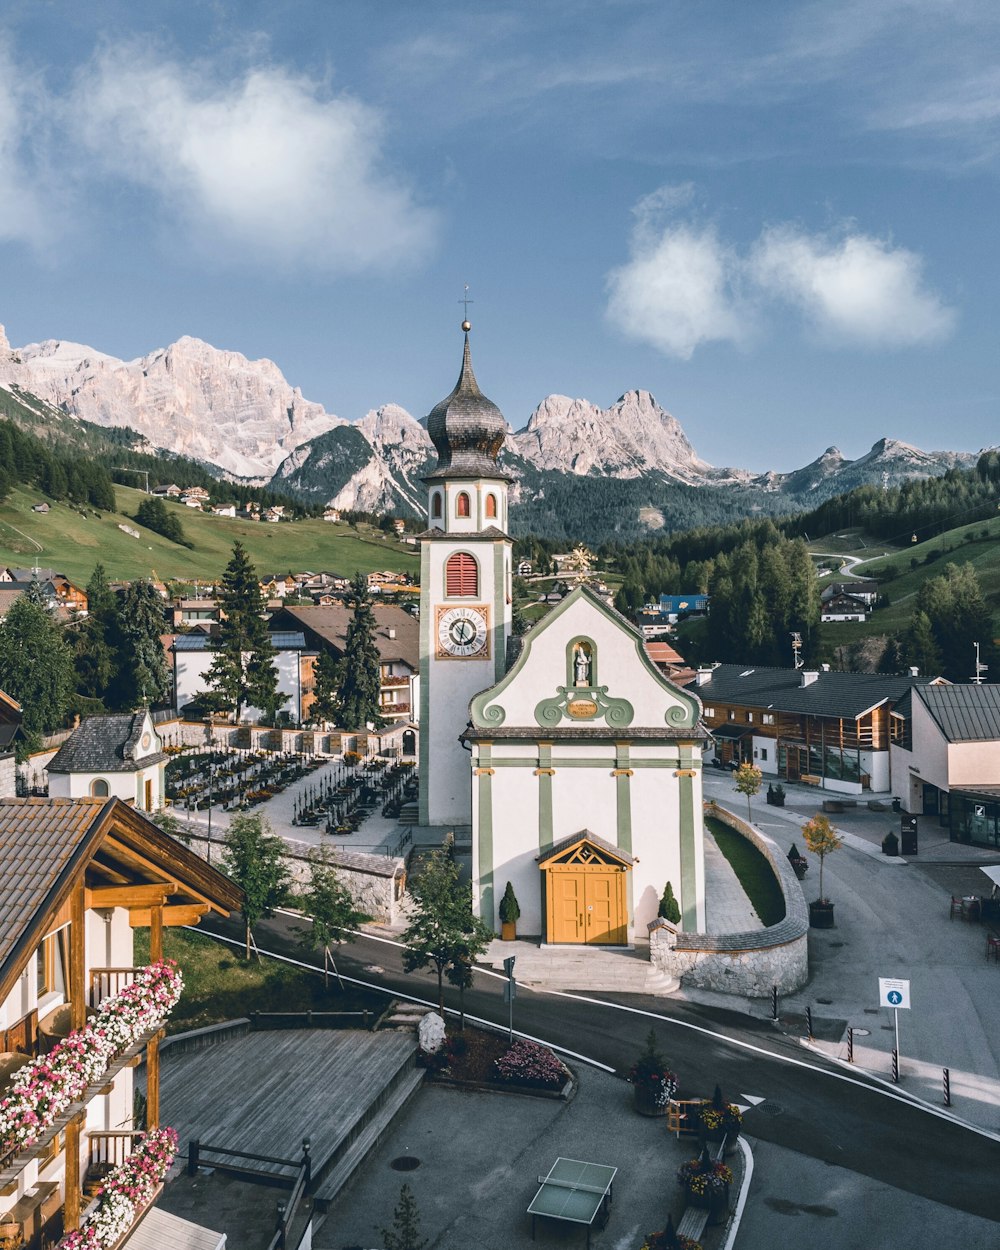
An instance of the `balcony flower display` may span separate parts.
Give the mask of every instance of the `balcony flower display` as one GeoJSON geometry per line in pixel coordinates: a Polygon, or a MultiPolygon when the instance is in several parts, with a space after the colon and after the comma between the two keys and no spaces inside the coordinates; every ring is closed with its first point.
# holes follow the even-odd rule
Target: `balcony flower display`
{"type": "Polygon", "coordinates": [[[133,982],[102,1002],[93,1019],[83,1028],[73,1032],[50,1051],[19,1070],[6,1096],[0,1099],[0,1159],[32,1146],[68,1107],[82,1097],[88,1086],[98,1080],[117,1056],[136,1043],[143,1034],[160,1026],[179,999],[184,982],[173,960],[163,960],[139,970],[133,982]]]}
{"type": "Polygon", "coordinates": [[[60,1241],[58,1250],[105,1250],[115,1245],[133,1225],[164,1179],[177,1152],[178,1136],[172,1128],[165,1128],[148,1131],[128,1158],[107,1177],[98,1194],[97,1206],[86,1218],[81,1228],[70,1233],[60,1241]]]}

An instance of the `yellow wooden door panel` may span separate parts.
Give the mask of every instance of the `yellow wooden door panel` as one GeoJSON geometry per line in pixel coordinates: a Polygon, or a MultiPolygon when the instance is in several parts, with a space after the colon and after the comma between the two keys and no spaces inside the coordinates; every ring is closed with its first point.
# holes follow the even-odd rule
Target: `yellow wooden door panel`
{"type": "Polygon", "coordinates": [[[584,942],[584,874],[567,874],[549,874],[550,885],[554,892],[554,922],[555,932],[549,939],[556,942],[584,942]]]}
{"type": "Polygon", "coordinates": [[[617,928],[614,874],[588,872],[585,877],[586,942],[593,944],[608,944],[612,930],[617,928]]]}

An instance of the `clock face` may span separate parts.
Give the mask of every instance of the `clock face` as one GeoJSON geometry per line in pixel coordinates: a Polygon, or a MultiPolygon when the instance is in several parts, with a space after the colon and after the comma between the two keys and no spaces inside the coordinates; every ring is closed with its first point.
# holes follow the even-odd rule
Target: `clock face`
{"type": "Polygon", "coordinates": [[[443,658],[488,658],[489,646],[488,623],[488,609],[484,606],[457,606],[452,608],[439,608],[437,618],[437,655],[443,658]]]}

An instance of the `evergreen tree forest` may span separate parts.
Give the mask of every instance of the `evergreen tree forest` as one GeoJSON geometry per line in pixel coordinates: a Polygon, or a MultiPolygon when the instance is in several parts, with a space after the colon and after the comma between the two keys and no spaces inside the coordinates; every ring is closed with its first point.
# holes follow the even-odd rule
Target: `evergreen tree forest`
{"type": "Polygon", "coordinates": [[[114,512],[116,505],[112,479],[106,468],[91,459],[73,454],[55,451],[36,437],[21,430],[11,420],[0,420],[0,503],[4,500],[12,487],[17,484],[36,488],[53,500],[91,506],[100,510],[114,512]]]}

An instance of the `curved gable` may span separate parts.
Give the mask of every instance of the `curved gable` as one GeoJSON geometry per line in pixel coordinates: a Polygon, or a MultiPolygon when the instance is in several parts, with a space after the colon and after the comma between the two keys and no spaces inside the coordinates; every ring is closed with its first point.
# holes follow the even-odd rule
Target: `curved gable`
{"type": "Polygon", "coordinates": [[[583,585],[575,589],[524,637],[521,655],[503,679],[471,700],[470,711],[473,726],[481,730],[522,728],[534,734],[574,729],[629,734],[641,730],[645,736],[700,736],[701,703],[695,694],[677,687],[659,672],[646,653],[641,635],[618,613],[583,585]]]}

